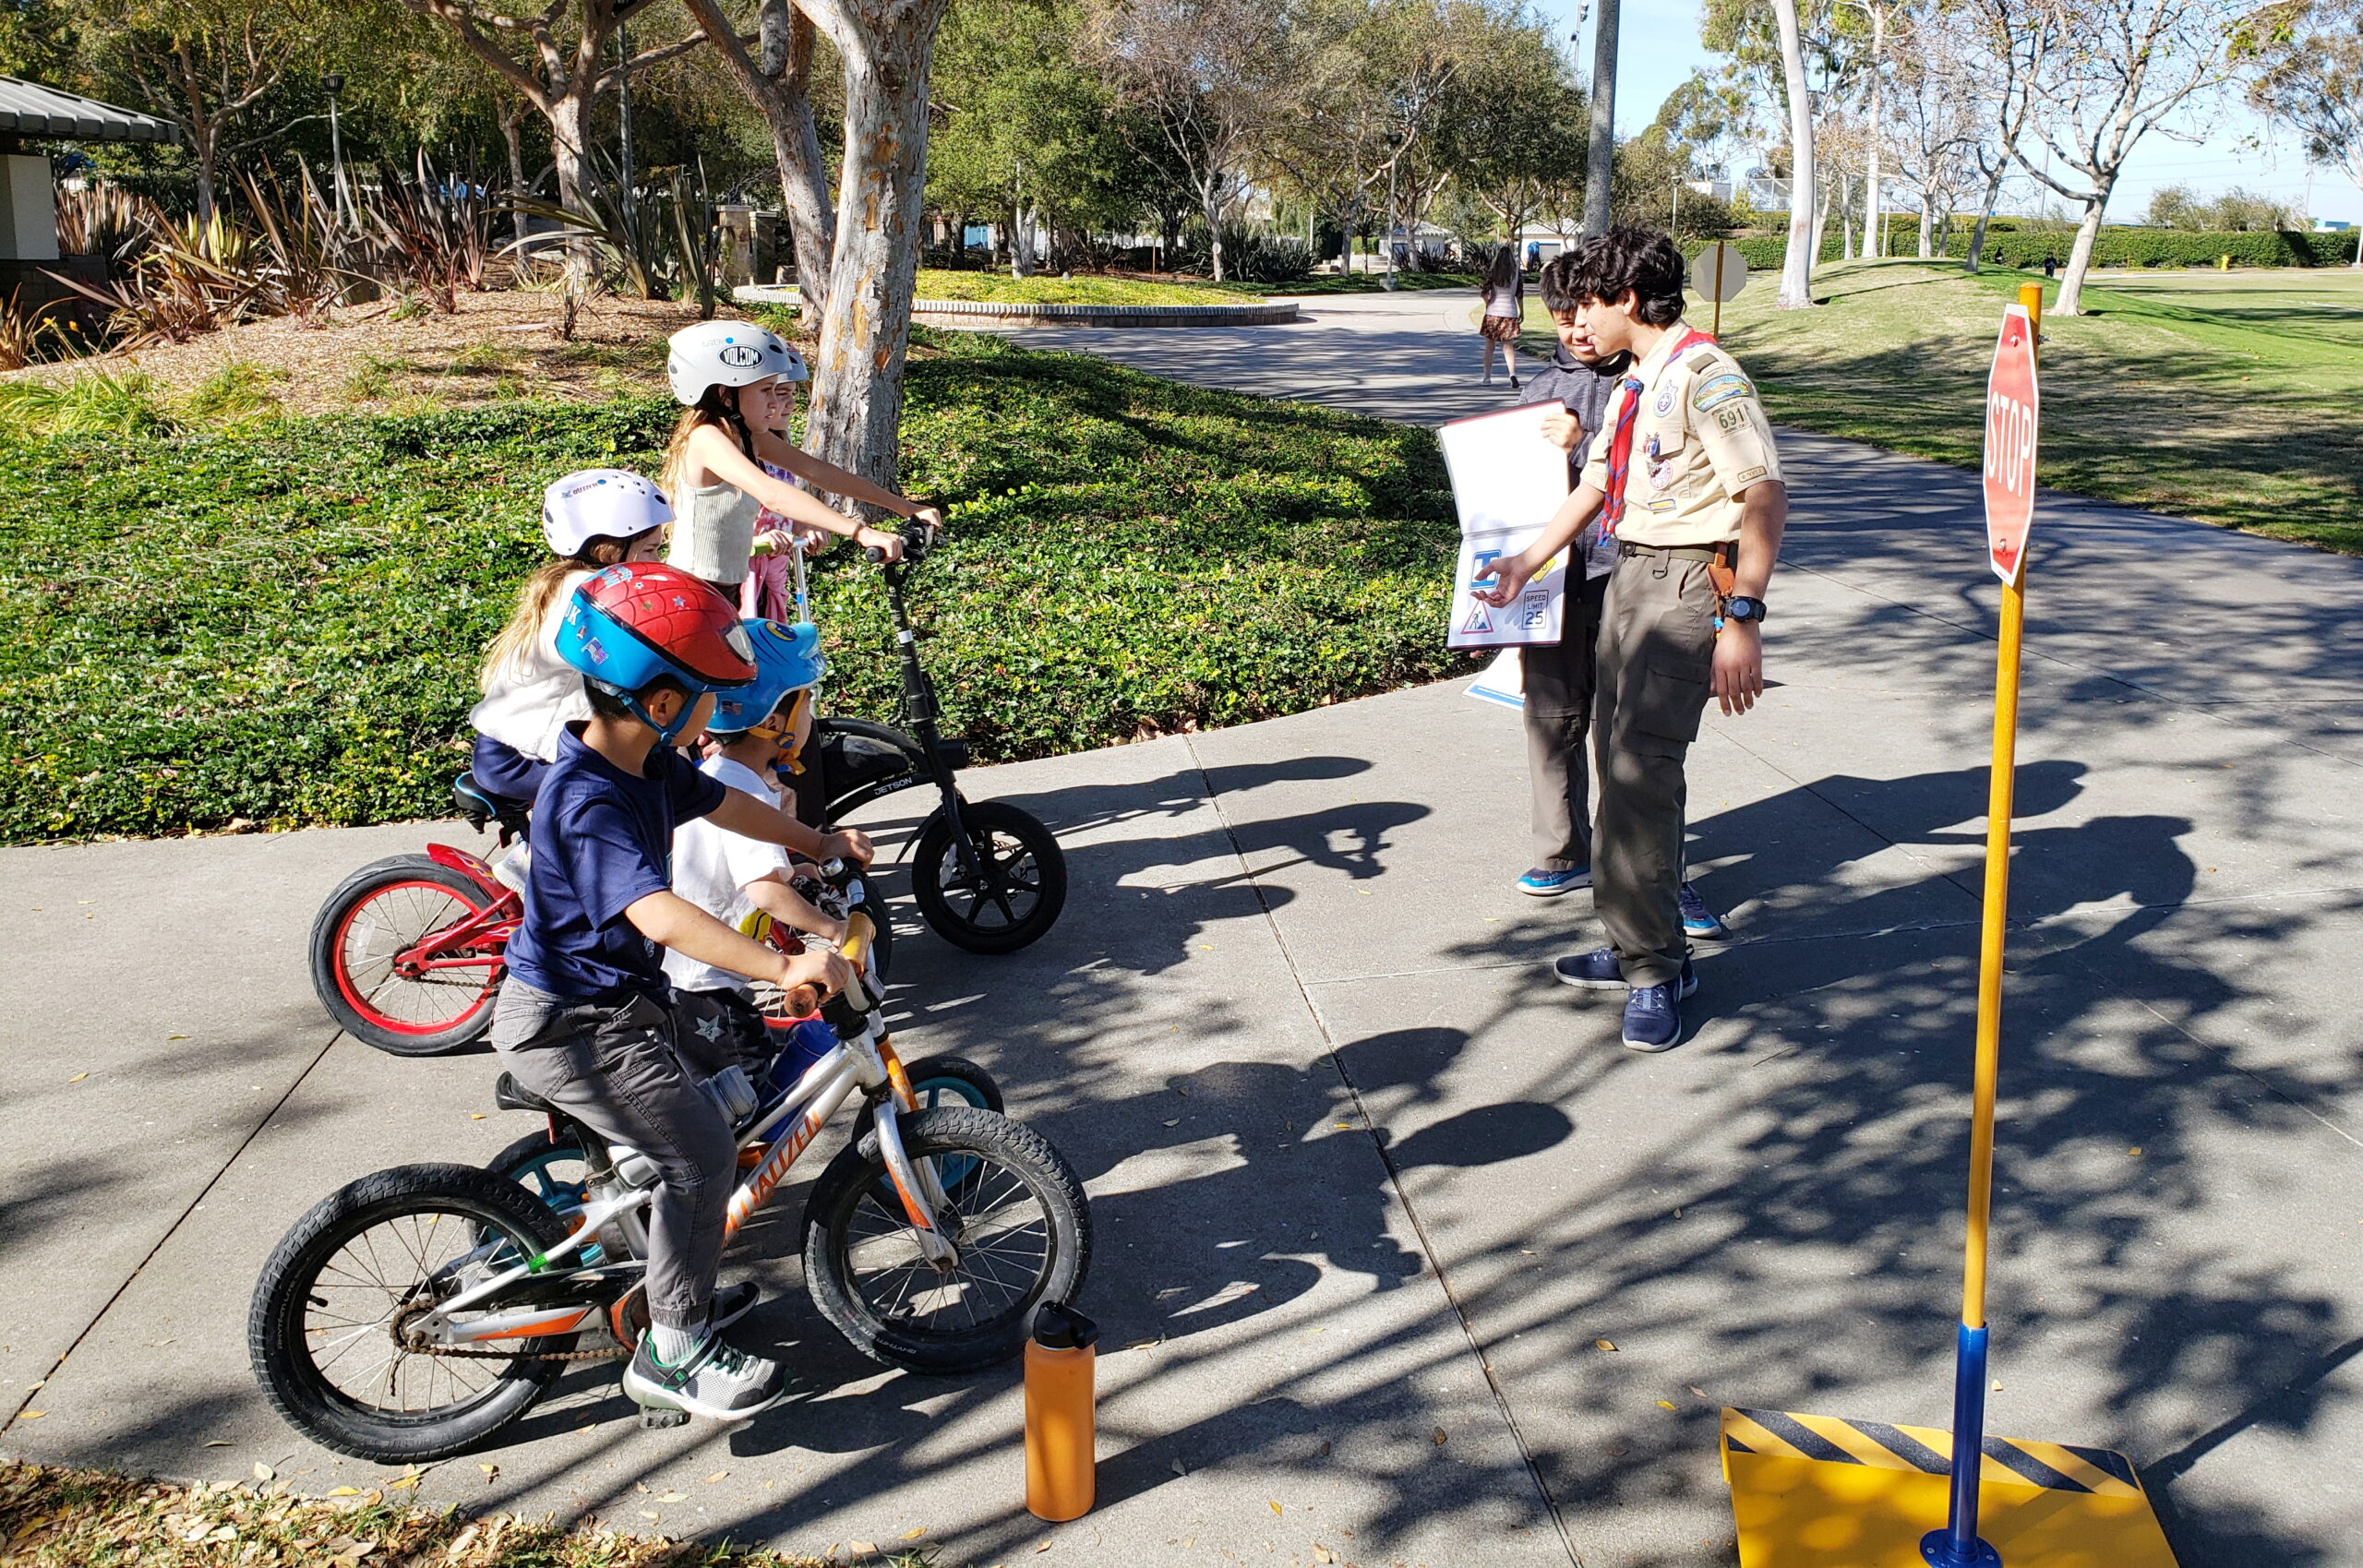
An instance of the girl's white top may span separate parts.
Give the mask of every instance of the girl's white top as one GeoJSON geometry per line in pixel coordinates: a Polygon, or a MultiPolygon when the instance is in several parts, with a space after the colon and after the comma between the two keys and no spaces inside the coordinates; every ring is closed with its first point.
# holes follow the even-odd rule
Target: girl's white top
{"type": "Polygon", "coordinates": [[[727,484],[690,487],[685,497],[676,497],[677,510],[667,564],[710,582],[736,586],[747,577],[761,505],[757,498],[727,484]]]}
{"type": "Polygon", "coordinates": [[[1513,284],[1497,291],[1489,289],[1484,292],[1484,314],[1489,317],[1517,317],[1522,314],[1522,288],[1517,284],[1513,284]]]}
{"type": "Polygon", "coordinates": [[[556,640],[573,591],[593,573],[588,569],[566,573],[532,645],[494,672],[486,693],[471,712],[471,723],[478,732],[543,761],[555,761],[558,737],[566,723],[590,718],[591,709],[580,673],[558,655],[556,640]]]}

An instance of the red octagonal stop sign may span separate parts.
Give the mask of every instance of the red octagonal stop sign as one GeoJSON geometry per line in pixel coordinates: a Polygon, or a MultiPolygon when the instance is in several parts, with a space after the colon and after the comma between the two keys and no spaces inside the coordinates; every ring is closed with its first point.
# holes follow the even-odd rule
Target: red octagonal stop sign
{"type": "Polygon", "coordinates": [[[1983,485],[1990,565],[2005,583],[2016,583],[2023,569],[2034,498],[2039,401],[2033,327],[2023,305],[2013,304],[2007,308],[1991,366],[1987,390],[1983,485]]]}

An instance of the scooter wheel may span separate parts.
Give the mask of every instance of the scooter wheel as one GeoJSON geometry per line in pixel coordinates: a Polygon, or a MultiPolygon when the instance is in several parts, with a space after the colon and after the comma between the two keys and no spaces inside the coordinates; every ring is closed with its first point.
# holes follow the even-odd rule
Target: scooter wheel
{"type": "Polygon", "coordinates": [[[1027,812],[998,801],[964,803],[961,808],[978,876],[965,873],[947,815],[940,810],[923,826],[913,855],[912,889],[918,910],[928,924],[953,945],[978,954],[1005,954],[1030,945],[1055,925],[1067,893],[1063,854],[1050,828],[1027,812]]]}

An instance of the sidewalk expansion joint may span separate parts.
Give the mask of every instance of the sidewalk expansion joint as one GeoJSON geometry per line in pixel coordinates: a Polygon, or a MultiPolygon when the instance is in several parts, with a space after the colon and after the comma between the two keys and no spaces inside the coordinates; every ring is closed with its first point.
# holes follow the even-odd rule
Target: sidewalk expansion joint
{"type": "MultiPolygon", "coordinates": [[[[37,1382],[44,1383],[55,1378],[77,1350],[206,1199],[260,1133],[267,1128],[324,1059],[342,1032],[334,1031],[280,1096],[266,1109],[219,1167],[99,1308],[37,1382]]],[[[30,1390],[9,1408],[6,1419],[0,1419],[0,1432],[14,1425],[21,1413],[31,1402],[35,1391],[30,1390]]]]}
{"type": "Polygon", "coordinates": [[[1387,1180],[1413,1229],[1421,1252],[1437,1281],[1539,1497],[1548,1510],[1562,1546],[1574,1568],[1584,1566],[1563,1512],[1545,1478],[1437,1249],[1384,1141],[1377,1134],[1378,1123],[1353,1081],[1337,1040],[1300,970],[1259,879],[1251,868],[1221,799],[1190,735],[1181,736],[1200,776],[1203,796],[1213,809],[1249,882],[1285,966],[1340,1079],[1352,1100],[1360,1130],[1369,1137],[1387,1174],[1387,1180]]]}

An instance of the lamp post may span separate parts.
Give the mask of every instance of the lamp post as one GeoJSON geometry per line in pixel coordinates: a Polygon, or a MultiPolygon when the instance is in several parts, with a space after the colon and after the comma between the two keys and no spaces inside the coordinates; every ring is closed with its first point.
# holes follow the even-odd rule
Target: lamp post
{"type": "Polygon", "coordinates": [[[342,154],[338,98],[346,79],[342,75],[331,73],[322,76],[322,85],[329,97],[336,222],[340,229],[351,227],[353,211],[342,154]]]}

